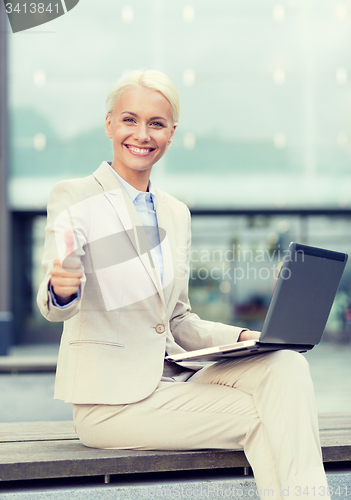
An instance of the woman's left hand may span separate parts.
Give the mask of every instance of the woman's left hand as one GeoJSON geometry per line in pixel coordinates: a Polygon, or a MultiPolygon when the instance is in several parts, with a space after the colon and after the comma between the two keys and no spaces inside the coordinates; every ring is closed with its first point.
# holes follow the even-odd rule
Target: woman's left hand
{"type": "Polygon", "coordinates": [[[261,332],[258,331],[244,330],[240,333],[238,340],[238,342],[242,341],[251,340],[257,340],[260,338],[261,332]]]}

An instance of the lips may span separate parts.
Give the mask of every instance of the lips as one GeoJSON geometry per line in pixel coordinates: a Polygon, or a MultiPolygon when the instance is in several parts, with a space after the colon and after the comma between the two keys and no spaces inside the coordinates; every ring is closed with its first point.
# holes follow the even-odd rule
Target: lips
{"type": "Polygon", "coordinates": [[[150,154],[151,152],[155,150],[155,148],[145,147],[143,147],[143,148],[128,144],[124,144],[126,148],[130,151],[131,154],[138,156],[146,156],[150,154]]]}

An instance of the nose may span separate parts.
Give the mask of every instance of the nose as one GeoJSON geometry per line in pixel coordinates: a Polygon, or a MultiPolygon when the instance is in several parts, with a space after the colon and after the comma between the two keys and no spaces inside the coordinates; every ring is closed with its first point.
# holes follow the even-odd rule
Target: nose
{"type": "Polygon", "coordinates": [[[149,130],[146,124],[140,122],[134,131],[134,135],[135,139],[142,143],[149,142],[150,140],[149,130]]]}

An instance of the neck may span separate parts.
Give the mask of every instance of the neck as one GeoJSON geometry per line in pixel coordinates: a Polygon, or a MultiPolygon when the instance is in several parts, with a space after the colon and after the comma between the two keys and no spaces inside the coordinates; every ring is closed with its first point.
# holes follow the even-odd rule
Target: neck
{"type": "Polygon", "coordinates": [[[126,168],[127,169],[121,168],[119,165],[117,166],[114,161],[111,166],[122,178],[136,189],[143,192],[148,192],[149,179],[151,171],[151,168],[147,170],[143,171],[139,171],[126,168]]]}

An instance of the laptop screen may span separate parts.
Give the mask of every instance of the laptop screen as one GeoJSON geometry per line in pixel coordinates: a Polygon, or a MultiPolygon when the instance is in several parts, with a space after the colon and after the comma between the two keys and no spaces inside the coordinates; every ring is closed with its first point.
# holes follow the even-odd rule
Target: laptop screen
{"type": "Polygon", "coordinates": [[[291,243],[281,270],[272,298],[262,330],[260,341],[270,343],[282,343],[315,345],[320,341],[335,297],[347,259],[347,254],[311,247],[295,243],[291,243]]]}

